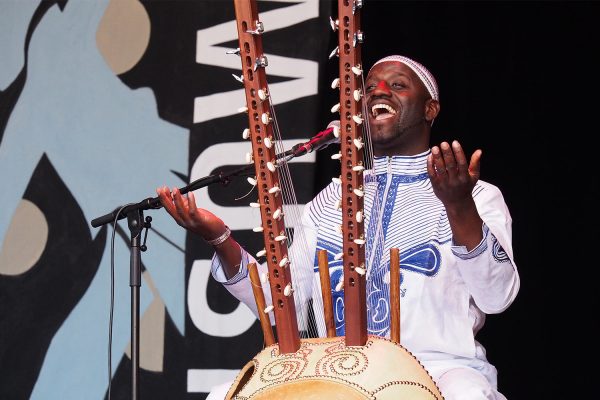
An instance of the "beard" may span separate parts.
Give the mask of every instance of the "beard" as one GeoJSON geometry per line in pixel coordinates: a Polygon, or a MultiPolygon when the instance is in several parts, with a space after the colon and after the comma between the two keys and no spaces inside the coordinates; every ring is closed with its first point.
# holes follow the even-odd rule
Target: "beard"
{"type": "Polygon", "coordinates": [[[385,149],[398,144],[406,143],[415,133],[421,131],[413,129],[427,122],[424,117],[415,118],[411,120],[407,118],[403,118],[403,114],[400,112],[397,118],[390,118],[389,122],[383,124],[370,122],[370,130],[371,140],[374,147],[385,149]]]}
{"type": "Polygon", "coordinates": [[[399,107],[397,114],[389,118],[377,120],[370,115],[369,119],[371,142],[374,156],[413,155],[423,151],[427,148],[429,140],[429,124],[423,111],[415,105],[405,108],[399,107]]]}

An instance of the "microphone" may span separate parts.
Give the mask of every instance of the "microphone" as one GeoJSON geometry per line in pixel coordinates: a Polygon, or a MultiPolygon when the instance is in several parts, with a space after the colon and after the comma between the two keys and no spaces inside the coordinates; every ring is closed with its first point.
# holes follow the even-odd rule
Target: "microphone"
{"type": "Polygon", "coordinates": [[[339,135],[340,121],[336,120],[330,122],[325,130],[318,133],[307,142],[298,144],[291,149],[294,157],[301,156],[310,152],[324,148],[333,143],[340,143],[339,135]]]}

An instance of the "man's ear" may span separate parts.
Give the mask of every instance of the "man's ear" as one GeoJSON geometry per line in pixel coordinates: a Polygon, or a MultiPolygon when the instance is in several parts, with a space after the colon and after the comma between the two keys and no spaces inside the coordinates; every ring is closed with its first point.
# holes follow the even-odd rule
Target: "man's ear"
{"type": "Polygon", "coordinates": [[[440,105],[439,101],[432,99],[428,99],[425,104],[425,119],[430,122],[431,122],[436,118],[439,113],[440,109],[440,105]]]}

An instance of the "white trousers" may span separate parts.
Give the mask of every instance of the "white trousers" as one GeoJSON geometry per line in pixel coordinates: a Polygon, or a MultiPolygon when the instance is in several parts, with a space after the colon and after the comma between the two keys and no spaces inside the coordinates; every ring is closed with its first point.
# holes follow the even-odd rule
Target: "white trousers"
{"type": "Polygon", "coordinates": [[[446,371],[438,377],[433,377],[445,400],[507,400],[505,396],[498,392],[482,374],[474,369],[466,367],[458,367],[446,371]]]}

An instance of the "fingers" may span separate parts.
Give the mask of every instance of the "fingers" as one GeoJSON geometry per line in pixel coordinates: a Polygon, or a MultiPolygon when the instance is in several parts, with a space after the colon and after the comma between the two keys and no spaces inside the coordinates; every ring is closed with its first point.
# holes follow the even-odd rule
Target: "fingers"
{"type": "Polygon", "coordinates": [[[156,193],[157,193],[160,201],[164,208],[168,211],[171,209],[174,209],[172,202],[172,199],[170,191],[166,186],[164,186],[156,189],[156,193]]]}
{"type": "Polygon", "coordinates": [[[186,221],[186,217],[187,201],[183,196],[179,190],[178,188],[174,187],[172,190],[173,197],[173,201],[175,205],[176,212],[178,216],[182,221],[186,221]]]}
{"type": "Polygon", "coordinates": [[[196,205],[194,193],[189,191],[185,197],[179,189],[175,187],[170,191],[168,187],[164,186],[156,189],[162,205],[176,222],[180,225],[188,229],[193,229],[198,226],[201,214],[196,205]]]}
{"type": "Polygon", "coordinates": [[[430,176],[442,177],[446,175],[446,168],[444,160],[442,154],[442,152],[439,147],[435,146],[431,148],[431,160],[432,172],[428,169],[430,176]]]}
{"type": "Polygon", "coordinates": [[[188,212],[191,218],[194,218],[196,215],[198,210],[197,207],[194,194],[193,191],[191,191],[187,193],[187,200],[188,212]]]}
{"type": "Polygon", "coordinates": [[[168,213],[179,223],[182,222],[178,215],[176,208],[173,201],[172,193],[167,186],[164,186],[156,189],[160,201],[163,206],[168,213]]]}
{"type": "Polygon", "coordinates": [[[451,146],[446,142],[442,142],[440,146],[444,162],[445,168],[448,174],[452,177],[456,175],[457,169],[457,164],[453,150],[451,146]]]}
{"type": "Polygon", "coordinates": [[[459,142],[454,140],[451,145],[446,142],[442,142],[439,147],[435,146],[431,148],[431,153],[428,158],[427,168],[430,178],[433,191],[446,208],[462,204],[472,198],[472,191],[479,177],[480,160],[482,152],[478,149],[471,157],[470,162],[467,162],[467,158],[463,149],[459,142]]]}
{"type": "MultiPolygon", "coordinates": [[[[467,177],[470,169],[466,156],[462,147],[458,141],[454,140],[451,145],[447,142],[442,142],[439,147],[436,146],[432,147],[431,160],[431,168],[428,162],[428,171],[431,176],[436,175],[439,177],[445,177],[452,178],[457,177],[460,179],[467,177]]],[[[478,161],[480,155],[480,151],[475,153],[472,158],[472,167],[478,169],[479,165],[478,161]]]]}
{"type": "Polygon", "coordinates": [[[452,143],[452,149],[454,156],[456,164],[456,170],[459,177],[466,176],[468,168],[467,159],[462,147],[458,141],[454,140],[452,143]]]}
{"type": "Polygon", "coordinates": [[[475,151],[471,157],[468,169],[468,172],[472,179],[478,180],[480,176],[480,166],[482,154],[482,150],[479,149],[475,151]]]}
{"type": "Polygon", "coordinates": [[[442,142],[439,147],[437,146],[432,147],[431,154],[433,169],[437,177],[444,178],[448,177],[453,178],[457,172],[457,162],[451,146],[446,142],[442,142]]]}

